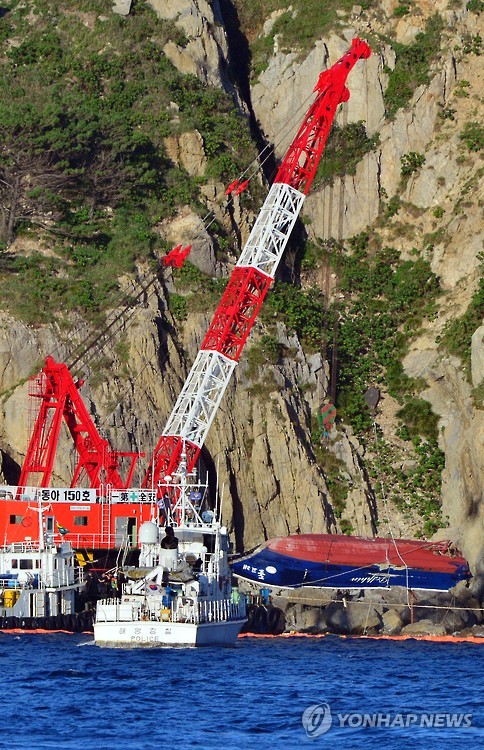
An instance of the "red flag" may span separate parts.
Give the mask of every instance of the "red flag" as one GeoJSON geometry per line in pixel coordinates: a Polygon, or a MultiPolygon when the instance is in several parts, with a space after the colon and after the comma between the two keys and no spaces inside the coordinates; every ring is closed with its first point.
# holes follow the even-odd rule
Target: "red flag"
{"type": "Polygon", "coordinates": [[[245,190],[249,184],[249,180],[247,180],[243,182],[234,190],[234,195],[238,195],[244,191],[246,191],[245,190]]]}
{"type": "Polygon", "coordinates": [[[176,259],[178,255],[181,250],[182,245],[180,244],[174,248],[162,259],[163,263],[167,266],[174,266],[176,259]]]}
{"type": "Polygon", "coordinates": [[[177,268],[181,268],[182,267],[192,248],[192,245],[190,245],[179,251],[174,264],[177,268]]]}
{"type": "Polygon", "coordinates": [[[230,183],[226,189],[225,194],[228,195],[235,189],[239,182],[239,179],[237,179],[230,183]]]}
{"type": "Polygon", "coordinates": [[[162,260],[165,265],[180,268],[182,267],[192,248],[192,244],[182,249],[182,245],[180,244],[171,250],[162,260]]]}

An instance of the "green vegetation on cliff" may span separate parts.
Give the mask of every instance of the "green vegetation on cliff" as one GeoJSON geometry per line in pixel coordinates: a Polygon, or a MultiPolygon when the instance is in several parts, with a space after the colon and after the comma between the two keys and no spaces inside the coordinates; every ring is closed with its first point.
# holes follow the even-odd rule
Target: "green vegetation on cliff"
{"type": "MultiPolygon", "coordinates": [[[[257,76],[265,69],[274,48],[275,39],[277,36],[279,49],[284,52],[293,52],[303,53],[310,50],[315,41],[322,39],[332,30],[340,26],[342,16],[349,15],[355,4],[352,0],[327,0],[323,3],[318,0],[294,0],[289,4],[281,0],[233,0],[242,30],[250,42],[252,75],[257,76]],[[273,23],[264,35],[263,24],[273,14],[273,23]]],[[[362,0],[359,4],[364,10],[372,5],[371,0],[362,0]]]]}
{"type": "MultiPolygon", "coordinates": [[[[482,274],[477,287],[467,311],[460,317],[448,322],[445,327],[442,342],[451,353],[461,358],[464,364],[467,377],[470,382],[471,378],[471,340],[474,333],[482,324],[484,317],[484,262],[481,262],[481,266],[482,274]]],[[[481,261],[484,261],[484,257],[481,253],[481,261]]]]}
{"type": "Polygon", "coordinates": [[[396,55],[395,64],[393,68],[388,67],[385,69],[389,77],[387,87],[384,93],[384,98],[388,115],[393,116],[397,110],[405,106],[409,101],[418,86],[429,82],[430,65],[439,56],[442,29],[444,25],[441,17],[437,13],[427,20],[425,30],[417,34],[414,42],[407,45],[385,38],[385,42],[390,44],[396,55]]]}
{"type": "Polygon", "coordinates": [[[9,0],[1,17],[0,52],[2,83],[0,90],[0,249],[7,250],[16,238],[15,253],[0,254],[0,286],[3,302],[15,314],[30,322],[50,318],[53,312],[77,309],[85,314],[107,307],[117,292],[117,277],[133,270],[136,259],[153,259],[164,249],[154,226],[185,204],[205,214],[199,188],[204,179],[191,177],[167,158],[164,138],[197,128],[201,134],[208,162],[207,176],[232,179],[254,151],[246,119],[238,114],[230,96],[221,90],[202,85],[194,76],[180,75],[162,51],[168,38],[182,45],[187,42],[173,24],[159,20],[146,3],[136,2],[129,17],[113,14],[110,3],[93,0],[60,3],[37,0],[30,4],[9,0]],[[27,248],[40,242],[42,252],[32,254],[27,248]]]}

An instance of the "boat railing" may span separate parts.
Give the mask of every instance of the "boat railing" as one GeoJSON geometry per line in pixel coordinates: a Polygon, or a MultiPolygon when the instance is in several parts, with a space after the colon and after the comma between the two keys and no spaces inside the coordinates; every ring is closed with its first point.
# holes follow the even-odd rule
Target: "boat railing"
{"type": "Polygon", "coordinates": [[[20,554],[40,552],[40,545],[38,541],[35,541],[31,541],[17,542],[9,544],[4,550],[13,554],[20,554]]]}
{"type": "Polygon", "coordinates": [[[240,619],[245,618],[245,600],[240,599],[239,602],[235,602],[228,598],[217,600],[200,600],[195,603],[176,606],[173,602],[171,609],[171,621],[176,622],[192,622],[197,624],[240,619]]]}
{"type": "Polygon", "coordinates": [[[177,623],[200,624],[245,619],[246,613],[245,598],[241,597],[237,603],[229,598],[217,600],[202,600],[179,604],[175,599],[169,607],[158,603],[151,607],[146,603],[113,599],[102,599],[97,602],[96,622],[111,622],[162,621],[168,623],[177,623]]]}
{"type": "Polygon", "coordinates": [[[245,618],[245,599],[240,599],[236,603],[229,598],[225,598],[220,600],[202,600],[198,602],[198,609],[196,619],[197,623],[202,623],[231,620],[236,620],[245,618]]]}
{"type": "Polygon", "coordinates": [[[29,578],[22,580],[10,576],[0,575],[0,588],[12,590],[27,590],[46,591],[54,588],[57,589],[74,586],[81,586],[84,582],[84,576],[82,570],[75,568],[67,568],[51,571],[47,571],[37,572],[29,578]]]}
{"type": "Polygon", "coordinates": [[[39,588],[47,589],[68,587],[74,585],[82,585],[84,582],[84,575],[81,569],[75,568],[67,568],[50,572],[39,580],[39,588]]]}
{"type": "MultiPolygon", "coordinates": [[[[74,549],[93,548],[122,548],[127,542],[132,545],[132,539],[131,534],[113,533],[100,533],[86,534],[69,532],[67,538],[74,549]]],[[[65,537],[57,533],[53,535],[54,542],[60,543],[65,537]]]]}

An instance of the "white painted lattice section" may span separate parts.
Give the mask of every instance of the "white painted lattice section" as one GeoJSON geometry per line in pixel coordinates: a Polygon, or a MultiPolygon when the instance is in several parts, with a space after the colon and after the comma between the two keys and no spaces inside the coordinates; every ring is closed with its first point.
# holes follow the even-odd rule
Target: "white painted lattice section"
{"type": "Polygon", "coordinates": [[[263,205],[248,240],[236,265],[244,267],[252,266],[273,278],[298,215],[305,198],[304,194],[284,183],[274,183],[271,188],[263,205]]]}
{"type": "Polygon", "coordinates": [[[209,350],[201,350],[198,354],[166,425],[162,435],[178,435],[202,448],[207,433],[213,421],[217,409],[224,394],[225,390],[237,363],[217,351],[209,350]]]}

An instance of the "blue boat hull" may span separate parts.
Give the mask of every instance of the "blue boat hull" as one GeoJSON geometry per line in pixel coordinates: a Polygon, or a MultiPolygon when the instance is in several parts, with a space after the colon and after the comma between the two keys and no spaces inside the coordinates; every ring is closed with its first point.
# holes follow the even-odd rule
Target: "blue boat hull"
{"type": "Polygon", "coordinates": [[[236,576],[267,586],[286,588],[313,587],[348,589],[403,587],[416,590],[447,591],[460,581],[468,578],[468,566],[460,565],[450,572],[389,565],[370,565],[359,567],[321,562],[314,562],[280,554],[264,546],[252,554],[231,563],[231,569],[236,576]]]}

